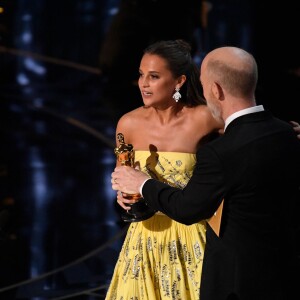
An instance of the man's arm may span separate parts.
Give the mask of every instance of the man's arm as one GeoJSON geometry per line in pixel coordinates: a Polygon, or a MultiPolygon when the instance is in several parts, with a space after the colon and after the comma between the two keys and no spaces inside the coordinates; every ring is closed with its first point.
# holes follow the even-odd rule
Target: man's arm
{"type": "MultiPolygon", "coordinates": [[[[220,162],[212,151],[205,147],[205,150],[199,151],[197,157],[197,163],[193,175],[187,185],[183,190],[168,185],[153,179],[149,179],[149,177],[140,171],[127,167],[118,167],[112,174],[112,185],[113,189],[122,191],[128,193],[136,193],[140,191],[140,188],[146,179],[148,179],[143,186],[142,193],[147,205],[154,209],[160,211],[177,221],[189,225],[212,216],[220,204],[224,196],[224,180],[220,162]]],[[[119,196],[118,200],[124,203],[135,203],[130,200],[122,200],[119,196]]]]}
{"type": "Polygon", "coordinates": [[[221,168],[222,165],[213,152],[207,147],[203,147],[199,152],[198,150],[196,167],[190,180],[184,189],[174,188],[155,180],[149,180],[145,183],[142,191],[145,200],[148,205],[154,209],[163,212],[171,218],[181,223],[189,225],[211,217],[217,209],[221,202],[224,196],[224,183],[223,172],[221,168]]]}

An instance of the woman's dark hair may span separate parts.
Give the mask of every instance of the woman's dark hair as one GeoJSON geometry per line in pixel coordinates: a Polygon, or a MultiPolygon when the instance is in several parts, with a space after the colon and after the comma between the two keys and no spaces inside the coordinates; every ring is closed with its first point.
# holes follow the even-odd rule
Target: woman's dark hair
{"type": "Polygon", "coordinates": [[[144,54],[150,54],[157,55],[162,58],[166,61],[169,68],[175,78],[176,78],[182,75],[185,75],[187,79],[181,88],[180,92],[182,96],[180,100],[182,102],[189,106],[193,106],[201,104],[206,104],[203,94],[202,87],[200,83],[200,76],[199,69],[194,62],[191,53],[191,46],[185,41],[181,39],[173,40],[159,41],[154,43],[149,46],[144,50],[144,54]]]}

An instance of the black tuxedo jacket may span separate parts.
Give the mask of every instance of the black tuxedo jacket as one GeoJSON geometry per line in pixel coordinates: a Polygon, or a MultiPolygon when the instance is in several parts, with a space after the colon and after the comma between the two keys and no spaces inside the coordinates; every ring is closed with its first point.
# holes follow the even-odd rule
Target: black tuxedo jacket
{"type": "Polygon", "coordinates": [[[230,123],[221,137],[201,147],[197,153],[197,163],[192,178],[183,190],[174,188],[152,179],[146,182],[142,191],[146,203],[153,208],[163,212],[175,220],[188,225],[211,217],[224,197],[224,204],[220,236],[218,238],[208,224],[207,230],[207,242],[205,251],[200,292],[200,300],[223,300],[227,299],[252,300],[278,300],[291,299],[294,292],[299,296],[299,292],[294,289],[297,282],[296,275],[300,272],[295,245],[295,234],[296,222],[300,217],[299,205],[300,153],[300,142],[289,124],[273,117],[271,113],[265,111],[249,114],[239,117],[230,123]]]}

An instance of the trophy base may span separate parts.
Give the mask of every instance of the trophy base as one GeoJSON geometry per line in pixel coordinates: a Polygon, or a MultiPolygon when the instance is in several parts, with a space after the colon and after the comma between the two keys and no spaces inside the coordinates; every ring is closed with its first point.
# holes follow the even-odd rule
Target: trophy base
{"type": "Polygon", "coordinates": [[[137,222],[145,220],[151,217],[157,212],[147,206],[145,202],[144,202],[142,198],[140,201],[130,205],[131,209],[121,215],[122,220],[125,222],[137,222]]]}

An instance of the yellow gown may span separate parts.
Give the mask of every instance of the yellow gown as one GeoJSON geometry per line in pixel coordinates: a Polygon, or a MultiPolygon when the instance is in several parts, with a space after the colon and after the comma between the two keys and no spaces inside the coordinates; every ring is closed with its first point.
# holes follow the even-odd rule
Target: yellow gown
{"type": "MultiPolygon", "coordinates": [[[[155,300],[164,299],[199,300],[199,292],[203,259],[206,239],[205,237],[206,227],[205,221],[188,226],[177,222],[158,211],[154,216],[144,221],[130,223],[129,227],[120,253],[114,271],[105,300],[155,300]]],[[[196,160],[196,154],[175,152],[163,152],[135,151],[135,161],[139,163],[141,170],[154,178],[176,187],[182,188],[186,185],[192,174],[196,160]]]]}

